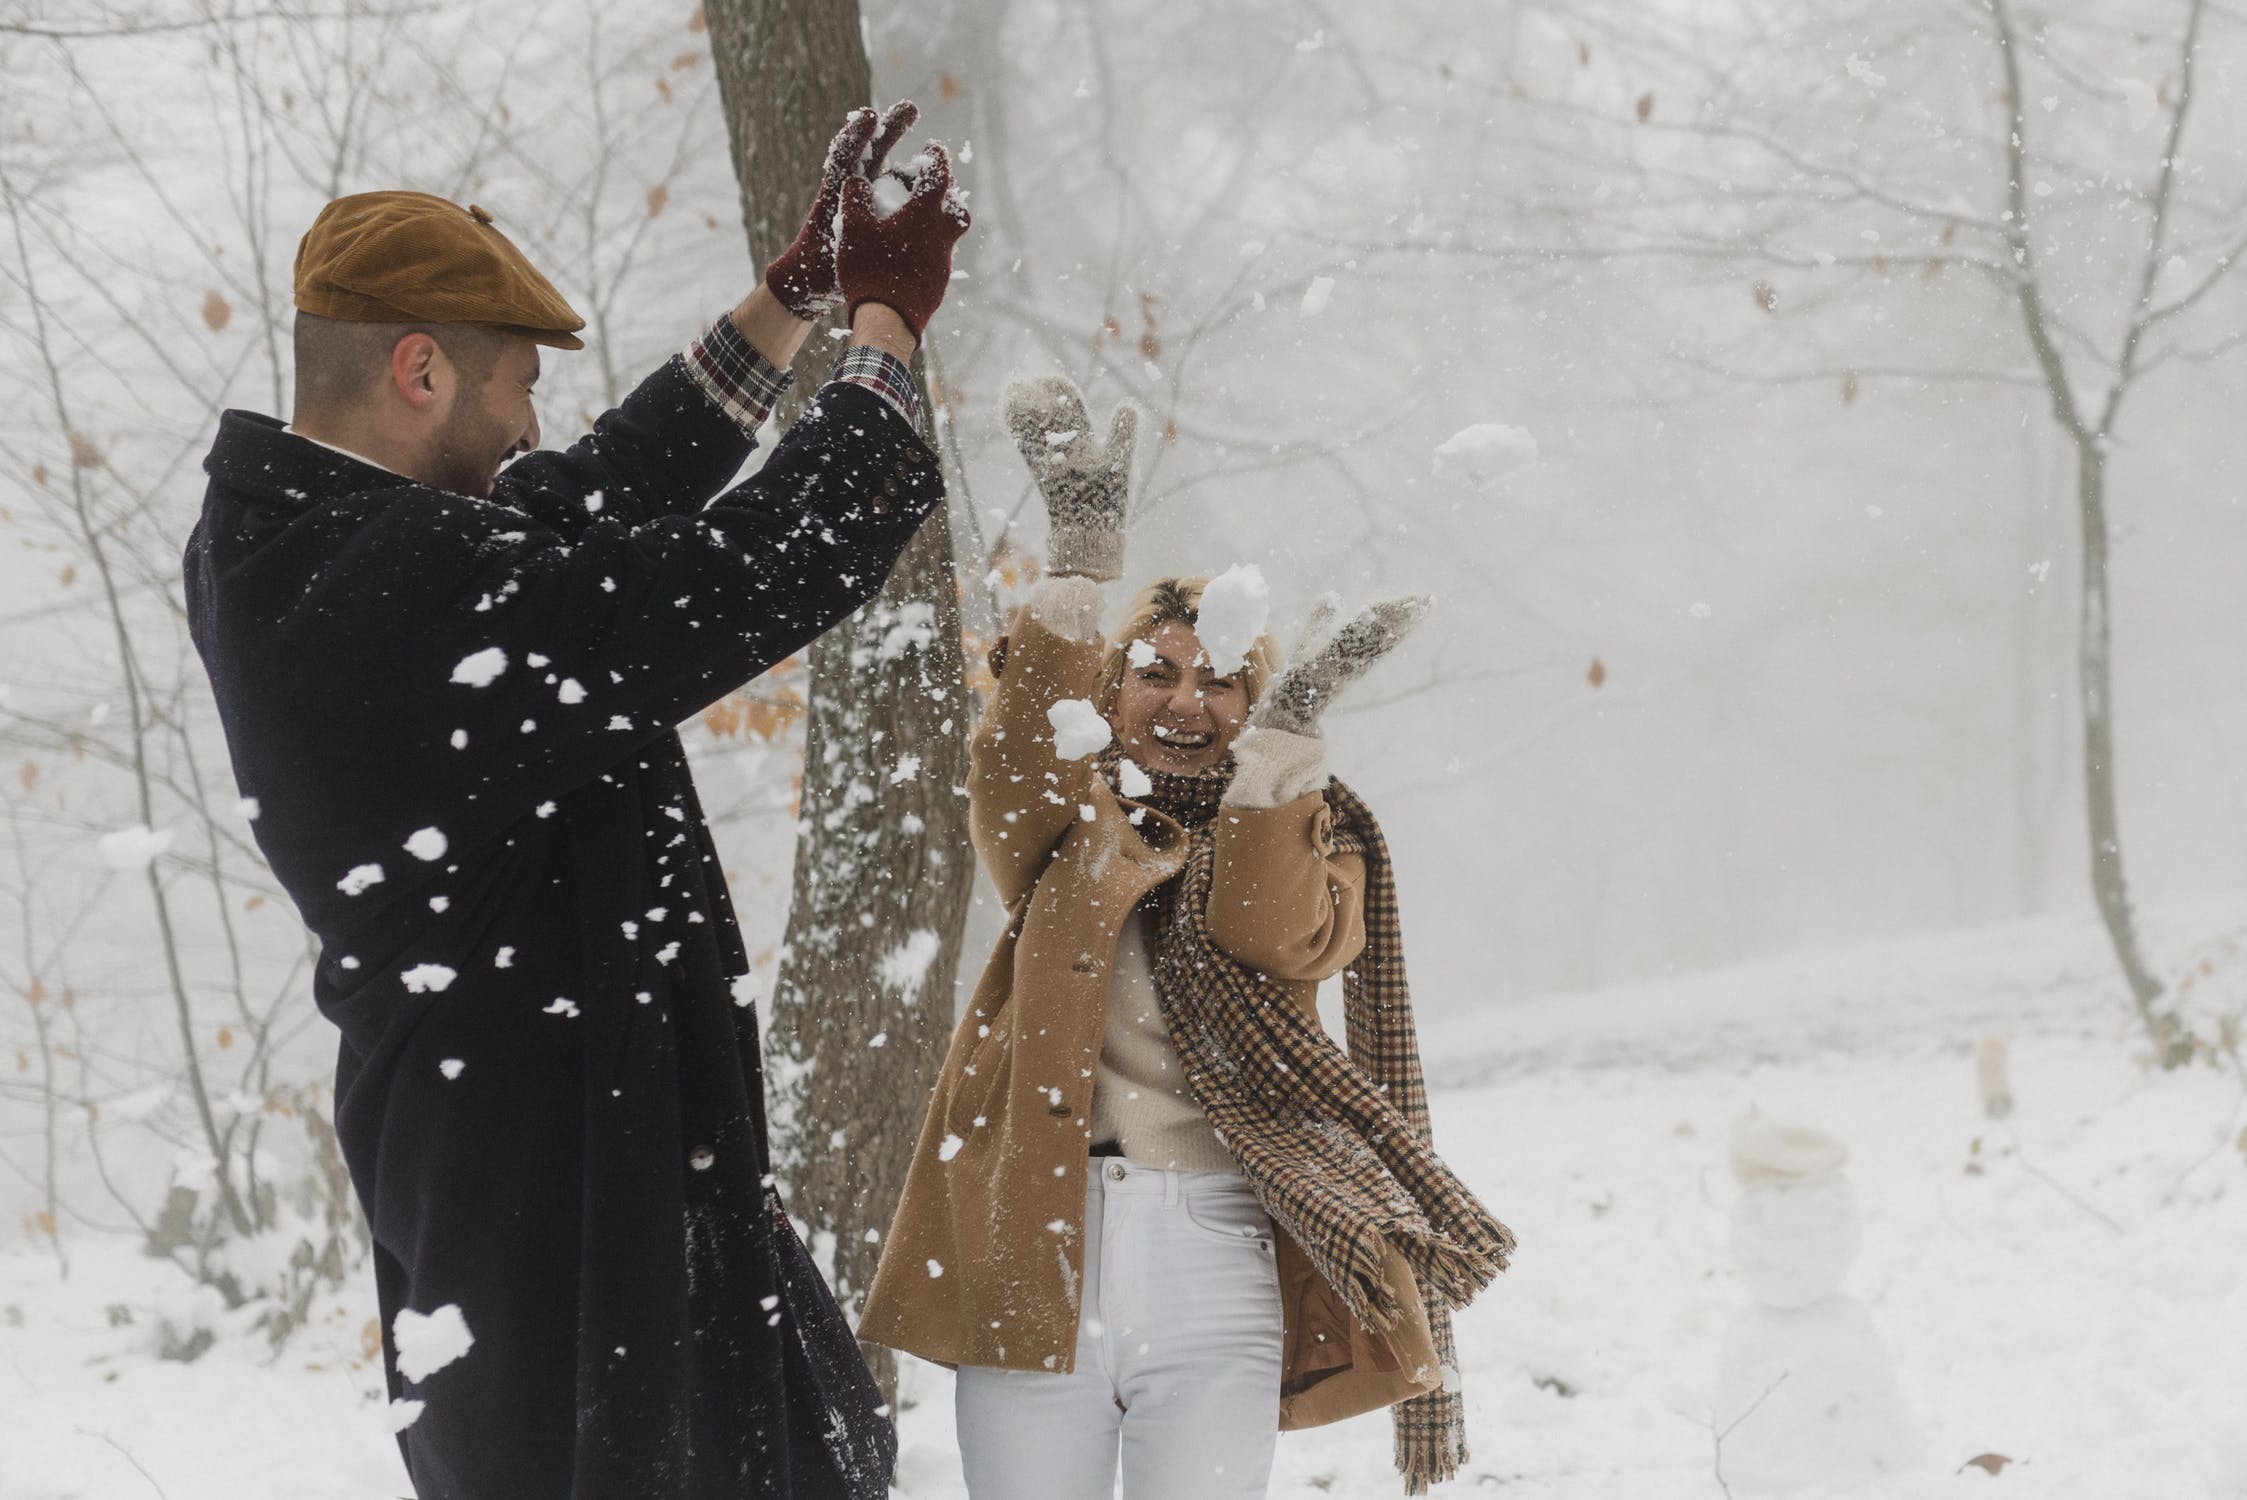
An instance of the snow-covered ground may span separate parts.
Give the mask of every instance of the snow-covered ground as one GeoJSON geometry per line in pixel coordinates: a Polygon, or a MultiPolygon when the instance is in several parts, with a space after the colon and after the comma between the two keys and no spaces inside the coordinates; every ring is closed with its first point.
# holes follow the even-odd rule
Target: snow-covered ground
{"type": "MultiPolygon", "coordinates": [[[[1457,1495],[1488,1488],[1561,1500],[1719,1496],[1709,1419],[1721,1336],[1747,1298],[1727,1263],[1727,1127],[1746,1106],[1824,1127],[1849,1144],[1866,1236],[1849,1281],[1890,1347],[1924,1441],[1922,1472],[1866,1494],[2234,1500],[2247,1494],[2247,1163],[2237,1145],[2247,1104],[2238,1080],[2207,1068],[2167,1075],[2145,1069],[2093,925],[2051,920],[1983,933],[1809,955],[1666,984],[1550,999],[1428,1029],[1440,1143],[1522,1240],[1516,1266],[1460,1323],[1474,1451],[1457,1495]],[[1974,1082],[1973,1046],[1989,1030],[2009,1036],[2018,1112],[2001,1125],[1983,1119],[1974,1082]],[[1994,1477],[1962,1463],[1991,1452],[2014,1460],[1994,1477]]],[[[0,1500],[159,1496],[174,1500],[358,1500],[404,1493],[368,1351],[371,1288],[356,1288],[269,1363],[255,1335],[225,1337],[193,1364],[155,1358],[164,1319],[192,1311],[175,1274],[120,1242],[76,1240],[66,1281],[50,1257],[0,1257],[0,1500]]],[[[1274,1496],[1395,1495],[1384,1417],[1283,1438],[1274,1496]]],[[[916,1500],[962,1496],[945,1373],[918,1365],[908,1370],[900,1487],[916,1500]]],[[[2168,952],[2240,927],[2241,903],[2151,914],[2168,952]]]]}

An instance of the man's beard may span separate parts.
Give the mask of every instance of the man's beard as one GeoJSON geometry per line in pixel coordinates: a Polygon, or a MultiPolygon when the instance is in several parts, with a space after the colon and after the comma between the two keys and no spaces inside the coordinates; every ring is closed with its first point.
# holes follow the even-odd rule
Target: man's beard
{"type": "Polygon", "coordinates": [[[435,438],[431,467],[436,487],[471,498],[489,498],[500,466],[514,447],[505,441],[496,426],[474,410],[454,410],[435,438]]]}

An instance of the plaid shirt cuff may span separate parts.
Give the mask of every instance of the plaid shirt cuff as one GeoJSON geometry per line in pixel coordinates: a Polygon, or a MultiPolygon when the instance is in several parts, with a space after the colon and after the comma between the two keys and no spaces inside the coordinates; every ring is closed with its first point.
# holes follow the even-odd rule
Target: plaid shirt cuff
{"type": "Polygon", "coordinates": [[[722,317],[704,334],[681,354],[688,375],[710,400],[747,434],[754,436],[793,379],[789,371],[774,366],[741,335],[729,316],[722,317]]]}
{"type": "Polygon", "coordinates": [[[855,345],[845,350],[830,375],[830,383],[844,383],[862,386],[882,397],[917,433],[920,429],[920,402],[918,389],[908,365],[881,349],[868,345],[855,345]]]}

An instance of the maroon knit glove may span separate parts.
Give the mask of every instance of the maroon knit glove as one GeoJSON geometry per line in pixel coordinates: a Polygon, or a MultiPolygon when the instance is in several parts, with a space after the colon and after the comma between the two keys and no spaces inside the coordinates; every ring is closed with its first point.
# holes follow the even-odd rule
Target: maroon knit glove
{"type": "Polygon", "coordinates": [[[836,253],[836,275],[850,313],[866,302],[876,302],[893,309],[919,340],[927,322],[942,301],[950,281],[952,247],[970,225],[970,215],[950,192],[952,180],[949,158],[940,144],[930,143],[915,174],[901,176],[911,185],[907,201],[886,219],[877,215],[871,180],[853,177],[844,184],[841,234],[836,253]]]}
{"type": "Polygon", "coordinates": [[[854,176],[880,173],[888,151],[918,117],[917,105],[902,100],[879,117],[870,107],[853,110],[831,142],[811,211],[794,241],[765,270],[764,281],[775,297],[799,320],[813,321],[842,305],[835,272],[835,227],[845,183],[854,176]],[[859,161],[863,153],[867,161],[862,173],[859,161]]]}

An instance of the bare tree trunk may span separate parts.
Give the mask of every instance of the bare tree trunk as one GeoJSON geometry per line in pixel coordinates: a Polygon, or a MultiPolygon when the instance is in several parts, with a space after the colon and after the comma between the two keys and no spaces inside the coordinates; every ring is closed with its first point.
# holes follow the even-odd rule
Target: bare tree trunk
{"type": "MultiPolygon", "coordinates": [[[[920,529],[878,598],[812,648],[804,775],[789,918],[771,1019],[775,1167],[795,1213],[829,1261],[837,1295],[855,1317],[870,1282],[953,1023],[952,997],[973,873],[964,824],[967,717],[950,527],[941,514],[920,529]]],[[[813,192],[826,145],[848,109],[869,102],[871,78],[854,0],[711,0],[706,11],[753,259],[760,265],[792,238],[813,192]]],[[[816,387],[835,346],[815,337],[797,362],[797,400],[816,387]]],[[[868,1348],[868,1360],[894,1404],[896,1363],[887,1350],[868,1348]]]]}
{"type": "Polygon", "coordinates": [[[2091,878],[2096,904],[2139,1013],[2165,1067],[2190,1058],[2191,1038],[2182,1034],[2174,1016],[2155,1013],[2154,1005],[2164,989],[2145,961],[2136,929],[2123,859],[2113,771],[2114,749],[2109,600],[2109,538],[2106,508],[2106,457],[2096,438],[2078,443],[2078,500],[2082,533],[2082,571],[2080,601],[2079,674],[2091,878]],[[2182,1057],[2172,1055],[2181,1044],[2182,1057]]]}

